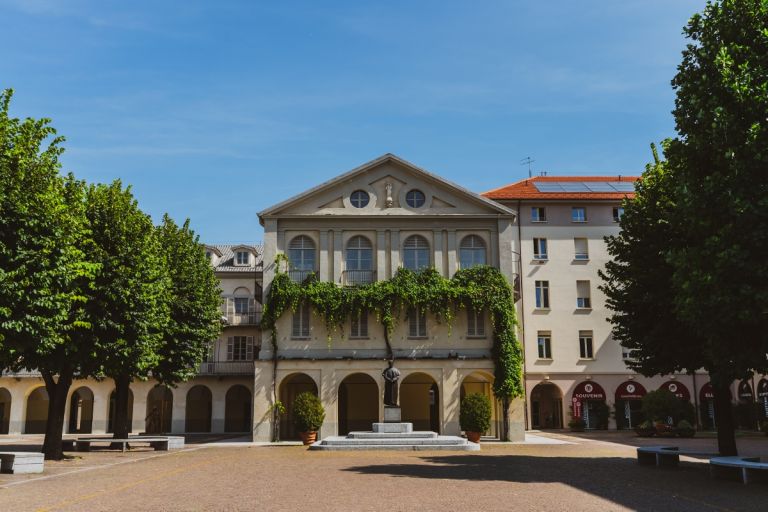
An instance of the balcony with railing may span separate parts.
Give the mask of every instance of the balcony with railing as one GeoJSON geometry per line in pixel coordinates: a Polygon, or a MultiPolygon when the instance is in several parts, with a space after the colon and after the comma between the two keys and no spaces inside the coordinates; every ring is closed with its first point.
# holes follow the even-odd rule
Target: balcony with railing
{"type": "Polygon", "coordinates": [[[314,276],[318,272],[315,270],[309,270],[289,269],[288,272],[289,277],[293,282],[298,283],[303,283],[314,276]]]}
{"type": "Polygon", "coordinates": [[[262,311],[253,309],[241,312],[224,311],[223,317],[226,319],[226,325],[231,326],[253,326],[261,324],[262,315],[262,311]]]}
{"type": "Polygon", "coordinates": [[[235,376],[250,375],[254,375],[254,361],[213,361],[201,363],[198,373],[200,375],[231,375],[235,376]]]}
{"type": "Polygon", "coordinates": [[[347,270],[343,272],[342,279],[344,286],[360,286],[372,283],[376,280],[376,273],[372,270],[347,270]]]}

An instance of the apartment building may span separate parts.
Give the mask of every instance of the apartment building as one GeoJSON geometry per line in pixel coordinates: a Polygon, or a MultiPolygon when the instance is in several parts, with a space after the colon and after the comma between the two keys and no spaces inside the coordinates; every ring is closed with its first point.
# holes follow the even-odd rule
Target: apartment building
{"type": "MultiPolygon", "coordinates": [[[[262,247],[253,245],[212,245],[205,248],[222,286],[222,332],[220,338],[211,342],[208,356],[199,369],[196,377],[173,388],[158,385],[153,381],[136,381],[131,384],[130,405],[130,419],[133,432],[214,433],[249,433],[252,426],[254,358],[257,354],[260,340],[262,247]]],[[[48,413],[48,396],[42,379],[36,370],[19,373],[3,372],[0,382],[0,434],[35,434],[44,432],[48,413]]],[[[64,433],[105,433],[112,431],[114,384],[113,380],[76,379],[72,385],[65,413],[64,433]]]]}
{"type": "MultiPolygon", "coordinates": [[[[518,310],[525,355],[525,374],[528,428],[563,428],[572,417],[581,417],[590,428],[607,427],[612,428],[630,428],[638,423],[642,397],[649,391],[664,388],[695,405],[701,428],[714,427],[714,408],[712,392],[706,372],[649,377],[639,375],[627,368],[626,363],[633,356],[611,337],[611,327],[598,273],[610,258],[604,237],[618,234],[623,200],[634,198],[634,182],[639,178],[630,176],[593,176],[585,177],[537,176],[486,192],[484,196],[517,211],[519,216],[516,227],[520,250],[515,256],[521,294],[518,310]]],[[[734,382],[734,403],[754,403],[756,381],[734,382]]],[[[758,378],[757,387],[759,401],[768,408],[768,381],[758,378]]],[[[750,427],[750,420],[743,420],[744,428],[750,427]]]]}

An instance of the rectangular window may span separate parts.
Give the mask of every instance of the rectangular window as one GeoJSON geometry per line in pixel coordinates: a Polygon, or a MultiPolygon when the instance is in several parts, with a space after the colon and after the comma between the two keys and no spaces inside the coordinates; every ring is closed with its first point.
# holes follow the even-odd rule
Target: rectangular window
{"type": "Polygon", "coordinates": [[[577,296],[577,308],[587,309],[592,307],[591,304],[590,281],[586,280],[576,280],[577,296]]]}
{"type": "Polygon", "coordinates": [[[531,212],[531,222],[547,222],[546,211],[546,207],[532,207],[531,212]]]}
{"type": "Polygon", "coordinates": [[[353,315],[351,319],[351,331],[350,338],[368,338],[368,315],[367,311],[362,311],[359,316],[353,315]]]}
{"type": "Polygon", "coordinates": [[[635,354],[634,356],[635,349],[630,349],[623,346],[622,347],[622,359],[626,361],[636,360],[635,354]]]}
{"type": "Polygon", "coordinates": [[[476,311],[472,308],[467,308],[467,316],[468,324],[467,337],[485,337],[484,320],[484,316],[483,311],[476,311]]]}
{"type": "Polygon", "coordinates": [[[253,360],[253,336],[234,336],[228,338],[227,355],[227,361],[249,361],[253,360]]]}
{"type": "Polygon", "coordinates": [[[250,299],[246,297],[234,297],[234,310],[236,314],[247,314],[249,311],[250,299]]]}
{"type": "Polygon", "coordinates": [[[618,223],[623,215],[624,213],[624,208],[622,207],[613,207],[612,211],[613,217],[613,221],[618,223]]]}
{"type": "Polygon", "coordinates": [[[572,222],[576,222],[580,223],[587,222],[587,213],[585,207],[572,207],[572,222]]]}
{"type": "Polygon", "coordinates": [[[239,251],[237,252],[236,253],[236,265],[248,265],[249,261],[249,253],[246,251],[239,251]]]}
{"type": "Polygon", "coordinates": [[[309,338],[310,334],[310,307],[305,304],[300,304],[293,316],[292,325],[292,338],[309,338]]]}
{"type": "Polygon", "coordinates": [[[582,359],[593,359],[593,340],[592,331],[579,331],[580,357],[582,359]]]}
{"type": "Polygon", "coordinates": [[[547,238],[533,238],[534,250],[534,259],[544,260],[548,259],[547,242],[547,238]]]}
{"type": "Polygon", "coordinates": [[[574,238],[574,242],[575,250],[574,259],[579,260],[589,260],[588,243],[587,238],[574,238]]]}
{"type": "Polygon", "coordinates": [[[536,308],[549,308],[549,281],[535,281],[536,297],[536,308]]]}
{"type": "Polygon", "coordinates": [[[538,355],[539,359],[551,359],[551,333],[548,331],[539,331],[537,337],[538,355]]]}
{"type": "Polygon", "coordinates": [[[426,319],[426,315],[423,310],[412,308],[409,313],[409,338],[424,338],[427,336],[426,319]]]}

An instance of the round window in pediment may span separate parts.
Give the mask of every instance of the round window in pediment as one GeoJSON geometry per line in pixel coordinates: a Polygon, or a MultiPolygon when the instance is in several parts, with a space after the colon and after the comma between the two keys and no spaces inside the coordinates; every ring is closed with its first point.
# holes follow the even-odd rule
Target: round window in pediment
{"type": "Polygon", "coordinates": [[[354,207],[358,208],[362,208],[366,207],[369,203],[370,199],[368,192],[361,190],[355,190],[350,196],[350,202],[354,207]]]}
{"type": "Polygon", "coordinates": [[[413,189],[406,193],[406,203],[409,207],[414,208],[421,208],[425,203],[426,199],[425,195],[421,190],[413,189]]]}

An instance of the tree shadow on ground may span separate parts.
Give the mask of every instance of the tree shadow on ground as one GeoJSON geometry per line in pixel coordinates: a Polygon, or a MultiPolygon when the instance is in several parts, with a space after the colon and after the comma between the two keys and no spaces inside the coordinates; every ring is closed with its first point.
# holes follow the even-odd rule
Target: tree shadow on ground
{"type": "MultiPolygon", "coordinates": [[[[682,463],[677,469],[665,469],[638,465],[635,459],[616,457],[539,457],[520,455],[445,455],[419,458],[420,463],[408,464],[385,464],[350,467],[345,470],[355,473],[429,479],[452,480],[469,482],[496,481],[515,483],[561,483],[634,510],[654,510],[696,511],[707,510],[765,510],[768,486],[757,484],[748,487],[736,482],[711,480],[707,463],[682,463]]],[[[547,495],[541,495],[542,506],[546,505],[547,495]]]]}

